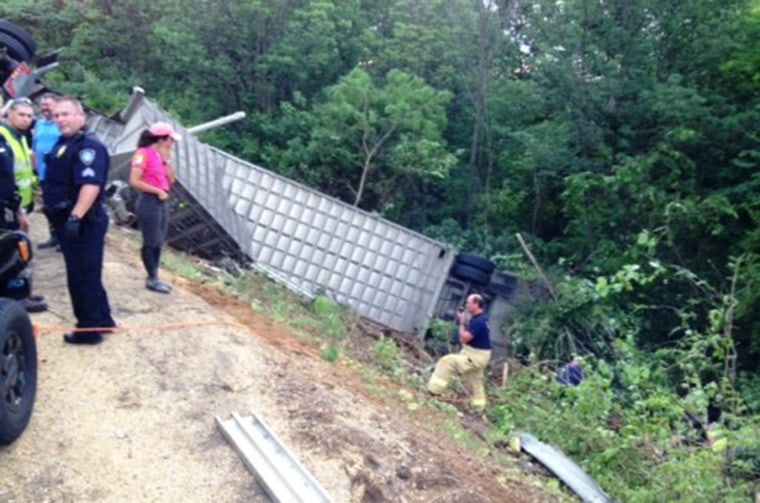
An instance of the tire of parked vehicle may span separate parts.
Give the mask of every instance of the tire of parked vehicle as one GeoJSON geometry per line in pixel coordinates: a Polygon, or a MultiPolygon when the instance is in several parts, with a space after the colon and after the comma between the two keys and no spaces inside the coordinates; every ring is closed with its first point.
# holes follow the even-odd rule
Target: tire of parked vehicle
{"type": "Polygon", "coordinates": [[[490,275],[495,271],[495,264],[486,258],[474,254],[460,253],[456,257],[456,263],[478,269],[490,275]]]}
{"type": "Polygon", "coordinates": [[[0,20],[0,43],[5,42],[9,50],[11,57],[19,61],[31,61],[36,53],[37,46],[35,40],[27,31],[11,22],[4,20],[0,20]],[[10,44],[6,41],[13,40],[10,44]],[[13,50],[16,54],[10,52],[13,50]],[[12,45],[14,49],[10,49],[12,45]]]}
{"type": "Polygon", "coordinates": [[[19,302],[3,298],[0,302],[0,445],[6,445],[17,439],[25,429],[30,420],[35,399],[37,383],[37,351],[32,327],[27,313],[19,302]]]}
{"type": "Polygon", "coordinates": [[[464,264],[455,264],[450,273],[455,277],[462,280],[471,282],[480,285],[486,285],[490,284],[491,274],[480,269],[464,264]]]}

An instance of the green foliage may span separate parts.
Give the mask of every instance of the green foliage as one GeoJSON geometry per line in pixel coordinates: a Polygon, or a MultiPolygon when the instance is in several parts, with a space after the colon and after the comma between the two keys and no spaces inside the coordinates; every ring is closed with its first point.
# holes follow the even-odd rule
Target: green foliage
{"type": "Polygon", "coordinates": [[[341,352],[338,346],[332,342],[329,342],[321,348],[320,354],[323,359],[329,362],[334,363],[338,361],[341,352]]]}
{"type": "Polygon", "coordinates": [[[399,370],[402,355],[396,343],[392,339],[381,337],[372,345],[372,350],[375,363],[383,370],[391,373],[399,370]]]}
{"type": "MultiPolygon", "coordinates": [[[[581,465],[615,500],[648,502],[663,501],[748,501],[751,485],[748,480],[726,481],[724,474],[727,464],[735,464],[736,454],[731,454],[728,462],[725,452],[697,443],[698,433],[685,422],[685,412],[701,410],[694,407],[704,406],[704,401],[681,398],[672,391],[662,377],[667,371],[662,365],[645,363],[638,354],[615,366],[602,362],[586,362],[587,379],[579,387],[566,387],[555,382],[547,373],[532,369],[521,372],[511,380],[509,386],[498,390],[498,403],[490,410],[501,432],[506,436],[527,430],[544,441],[556,446],[581,465]]],[[[750,438],[755,435],[753,444],[731,435],[730,446],[757,445],[757,429],[754,425],[746,430],[750,438]]]]}
{"type": "Polygon", "coordinates": [[[456,336],[456,326],[450,321],[448,321],[435,317],[430,320],[428,327],[428,335],[426,335],[425,346],[428,352],[437,357],[454,352],[455,349],[452,340],[459,340],[456,336]]]}
{"type": "Polygon", "coordinates": [[[331,362],[337,361],[342,353],[345,345],[351,337],[356,337],[357,315],[344,306],[339,305],[327,296],[321,295],[313,299],[312,310],[317,319],[316,330],[325,341],[321,350],[322,357],[331,362]]]}
{"type": "Polygon", "coordinates": [[[314,313],[321,321],[321,331],[330,338],[335,340],[339,340],[344,338],[346,334],[341,320],[339,306],[327,297],[323,296],[319,296],[314,299],[313,306],[314,313]]]}
{"type": "Polygon", "coordinates": [[[358,205],[368,199],[372,200],[373,206],[382,210],[393,205],[400,181],[416,179],[441,179],[447,175],[456,160],[447,150],[441,135],[446,123],[444,107],[449,97],[448,93],[434,90],[417,77],[395,70],[388,73],[383,86],[378,86],[370,74],[360,69],[355,69],[336,84],[326,89],[326,101],[315,106],[311,113],[314,118],[306,120],[313,125],[308,138],[299,140],[306,147],[309,157],[305,163],[310,170],[316,168],[323,180],[335,188],[323,187],[326,191],[358,205]]]}
{"type": "Polygon", "coordinates": [[[755,0],[748,2],[748,9],[741,21],[740,29],[738,31],[738,39],[733,48],[734,50],[729,59],[720,65],[721,71],[725,74],[727,79],[737,83],[740,90],[746,93],[754,93],[760,85],[760,57],[752,48],[760,36],[760,2],[755,0]]]}

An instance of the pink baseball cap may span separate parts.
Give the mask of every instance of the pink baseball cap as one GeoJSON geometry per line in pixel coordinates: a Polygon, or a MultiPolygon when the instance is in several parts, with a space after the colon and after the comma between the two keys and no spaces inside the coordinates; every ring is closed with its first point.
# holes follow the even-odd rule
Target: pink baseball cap
{"type": "Polygon", "coordinates": [[[173,127],[169,124],[165,122],[157,122],[150,126],[149,131],[153,136],[161,137],[166,136],[170,137],[176,141],[181,141],[181,135],[175,131],[173,127]]]}

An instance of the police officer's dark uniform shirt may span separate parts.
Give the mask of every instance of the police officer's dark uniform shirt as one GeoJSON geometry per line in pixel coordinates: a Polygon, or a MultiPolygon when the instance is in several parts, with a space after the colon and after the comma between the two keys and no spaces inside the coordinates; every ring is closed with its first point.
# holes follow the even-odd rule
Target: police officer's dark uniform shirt
{"type": "Polygon", "coordinates": [[[98,185],[101,189],[99,200],[94,203],[92,210],[102,210],[102,203],[104,191],[110,165],[110,159],[104,145],[93,134],[80,132],[68,138],[61,136],[46,158],[49,169],[49,177],[47,173],[43,185],[43,199],[45,207],[53,213],[64,213],[67,206],[66,218],[76,202],[81,186],[87,184],[98,185]]]}
{"type": "Polygon", "coordinates": [[[15,182],[14,167],[14,160],[11,148],[3,137],[0,135],[0,229],[13,230],[19,229],[17,214],[20,203],[20,199],[15,182]]]}
{"type": "Polygon", "coordinates": [[[468,331],[473,335],[473,339],[467,344],[476,349],[488,350],[491,349],[490,332],[488,325],[488,318],[486,314],[482,313],[471,318],[468,325],[468,331]]]}
{"type": "Polygon", "coordinates": [[[103,205],[110,160],[106,147],[91,133],[80,132],[70,137],[61,136],[46,158],[47,171],[43,185],[43,199],[46,212],[53,226],[64,255],[67,272],[67,281],[78,328],[114,327],[106,292],[102,284],[102,271],[105,235],[108,227],[108,217],[103,205]],[[100,194],[87,213],[81,218],[79,236],[66,237],[66,225],[82,185],[96,185],[100,187],[100,194]]]}

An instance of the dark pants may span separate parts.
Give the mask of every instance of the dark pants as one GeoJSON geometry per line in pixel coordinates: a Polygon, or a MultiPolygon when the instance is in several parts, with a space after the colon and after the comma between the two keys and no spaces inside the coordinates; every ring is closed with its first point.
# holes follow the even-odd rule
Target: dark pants
{"type": "Polygon", "coordinates": [[[160,263],[161,249],[167,235],[169,222],[167,205],[152,194],[140,194],[136,206],[136,213],[142,234],[143,244],[141,250],[141,257],[149,278],[157,278],[158,271],[160,263]]]}
{"type": "Polygon", "coordinates": [[[56,236],[53,224],[50,218],[47,214],[48,213],[43,213],[45,216],[48,223],[50,238],[51,239],[56,240],[53,242],[57,242],[57,236],[56,236]]]}
{"type": "Polygon", "coordinates": [[[68,288],[74,313],[77,320],[77,328],[116,327],[112,318],[107,294],[102,283],[102,277],[105,237],[108,226],[108,217],[104,209],[98,208],[90,211],[95,215],[86,217],[81,223],[81,235],[74,239],[67,239],[65,235],[66,215],[58,215],[51,218],[57,238],[61,246],[66,266],[68,288]]]}

